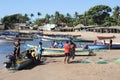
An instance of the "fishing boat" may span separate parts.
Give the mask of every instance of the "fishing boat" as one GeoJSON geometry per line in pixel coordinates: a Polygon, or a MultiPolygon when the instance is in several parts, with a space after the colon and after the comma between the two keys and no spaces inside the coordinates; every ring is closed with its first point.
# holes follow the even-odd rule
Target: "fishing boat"
{"type": "Polygon", "coordinates": [[[15,41],[13,40],[12,40],[0,39],[0,44],[9,43],[13,43],[15,41]]]}
{"type": "MultiPolygon", "coordinates": [[[[88,47],[88,49],[109,49],[109,44],[102,44],[98,45],[87,45],[88,47]]],[[[112,44],[111,50],[112,49],[120,49],[120,44],[112,44]]]]}
{"type": "Polygon", "coordinates": [[[0,38],[0,44],[7,43],[13,43],[15,41],[13,40],[7,40],[5,35],[1,35],[0,38]]]}
{"type": "MultiPolygon", "coordinates": [[[[48,56],[46,57],[56,56],[57,57],[64,56],[64,48],[49,48],[43,47],[43,52],[42,56],[46,56],[44,57],[48,56]]],[[[85,55],[94,55],[94,52],[92,50],[80,48],[76,48],[75,54],[76,56],[85,55]]],[[[26,45],[29,47],[35,47],[37,50],[37,46],[32,45],[28,44],[26,45]]]]}
{"type": "Polygon", "coordinates": [[[43,36],[42,38],[43,40],[47,40],[51,41],[56,40],[61,41],[59,40],[63,41],[70,40],[69,38],[65,37],[60,37],[54,36],[56,37],[47,36],[43,36]]]}
{"type": "Polygon", "coordinates": [[[94,40],[91,40],[79,38],[74,37],[70,39],[74,42],[94,42],[94,40]]]}
{"type": "Polygon", "coordinates": [[[115,38],[114,34],[113,36],[98,36],[96,37],[100,40],[105,39],[111,39],[115,38]]]}
{"type": "MultiPolygon", "coordinates": [[[[12,55],[14,54],[11,54],[11,53],[7,55],[9,57],[6,57],[6,59],[4,63],[5,64],[7,65],[5,66],[7,69],[18,70],[22,69],[26,67],[32,63],[33,63],[33,60],[28,58],[26,58],[24,57],[27,52],[27,50],[23,51],[20,55],[21,57],[21,58],[16,60],[14,68],[11,68],[12,65],[11,58],[14,59],[16,58],[12,55]]],[[[33,47],[29,49],[28,50],[31,50],[35,48],[33,47]]]]}
{"type": "MultiPolygon", "coordinates": [[[[61,57],[59,56],[64,56],[64,49],[62,48],[44,48],[43,54],[41,55],[46,56],[56,56],[61,57]]],[[[81,48],[76,48],[75,54],[76,56],[85,55],[91,55],[91,53],[94,53],[90,50],[81,48]]]]}

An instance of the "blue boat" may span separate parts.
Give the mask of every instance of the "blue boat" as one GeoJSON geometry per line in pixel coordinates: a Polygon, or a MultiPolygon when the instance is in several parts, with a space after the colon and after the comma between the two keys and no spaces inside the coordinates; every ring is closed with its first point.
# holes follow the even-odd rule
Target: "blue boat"
{"type": "MultiPolygon", "coordinates": [[[[88,49],[109,49],[109,45],[88,45],[88,49]]],[[[113,44],[111,48],[112,49],[120,49],[120,44],[113,44]]]]}

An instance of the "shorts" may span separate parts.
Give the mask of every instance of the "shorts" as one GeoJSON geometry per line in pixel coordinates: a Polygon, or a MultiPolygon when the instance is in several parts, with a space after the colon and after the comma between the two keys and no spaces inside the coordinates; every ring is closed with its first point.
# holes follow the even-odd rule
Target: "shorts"
{"type": "Polygon", "coordinates": [[[70,53],[65,53],[66,58],[67,57],[70,57],[70,53]]]}
{"type": "Polygon", "coordinates": [[[43,55],[42,54],[38,54],[39,57],[43,55]]]}

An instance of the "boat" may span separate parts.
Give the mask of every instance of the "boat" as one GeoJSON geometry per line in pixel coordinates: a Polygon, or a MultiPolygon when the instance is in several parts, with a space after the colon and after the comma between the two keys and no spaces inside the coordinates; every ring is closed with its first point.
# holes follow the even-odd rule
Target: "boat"
{"type": "Polygon", "coordinates": [[[19,32],[19,34],[16,38],[16,39],[20,39],[20,41],[32,41],[34,39],[32,33],[23,32],[19,32]]]}
{"type": "Polygon", "coordinates": [[[91,40],[79,38],[74,37],[70,39],[74,42],[94,42],[94,40],[91,40]]]}
{"type": "MultiPolygon", "coordinates": [[[[11,62],[10,58],[11,56],[13,60],[14,58],[14,57],[12,53],[11,53],[7,55],[9,57],[6,57],[6,59],[4,63],[5,64],[7,65],[5,67],[8,69],[15,70],[19,70],[24,68],[33,63],[33,60],[28,58],[26,58],[24,57],[27,52],[28,51],[26,50],[24,51],[20,54],[21,58],[19,60],[18,58],[15,64],[15,67],[13,68],[11,68],[11,62]]],[[[27,50],[29,50],[33,50],[35,48],[33,47],[31,48],[27,50]]]]}
{"type": "Polygon", "coordinates": [[[115,38],[114,34],[113,36],[98,36],[96,37],[100,40],[105,39],[111,39],[115,38]]]}
{"type": "Polygon", "coordinates": [[[42,36],[42,40],[47,40],[51,41],[55,40],[62,41],[71,40],[69,38],[65,37],[60,37],[54,36],[56,37],[46,36],[42,36]]]}
{"type": "MultiPolygon", "coordinates": [[[[42,56],[46,56],[44,57],[48,56],[46,57],[50,56],[48,57],[55,57],[53,56],[57,57],[64,56],[64,48],[44,48],[42,56]]],[[[85,55],[93,55],[90,53],[94,53],[90,50],[81,48],[76,48],[75,54],[76,56],[85,55]]]]}
{"type": "Polygon", "coordinates": [[[9,43],[13,43],[15,41],[13,40],[12,40],[0,39],[0,44],[9,43]]]}
{"type": "MultiPolygon", "coordinates": [[[[109,49],[109,44],[104,45],[106,44],[103,44],[99,45],[88,45],[88,49],[109,49]]],[[[120,44],[112,44],[111,50],[112,49],[120,49],[120,44]]]]}
{"type": "Polygon", "coordinates": [[[7,43],[12,43],[16,40],[10,40],[12,39],[8,40],[7,40],[5,35],[1,35],[0,38],[0,44],[7,43]]]}

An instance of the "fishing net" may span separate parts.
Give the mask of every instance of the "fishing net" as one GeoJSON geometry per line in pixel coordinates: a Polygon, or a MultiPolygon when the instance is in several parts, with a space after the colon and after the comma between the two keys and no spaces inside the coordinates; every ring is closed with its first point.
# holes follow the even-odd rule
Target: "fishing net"
{"type": "Polygon", "coordinates": [[[97,61],[97,64],[107,64],[109,61],[108,60],[100,59],[97,61]]]}
{"type": "Polygon", "coordinates": [[[117,59],[113,61],[116,63],[120,63],[120,58],[117,59]]]}

